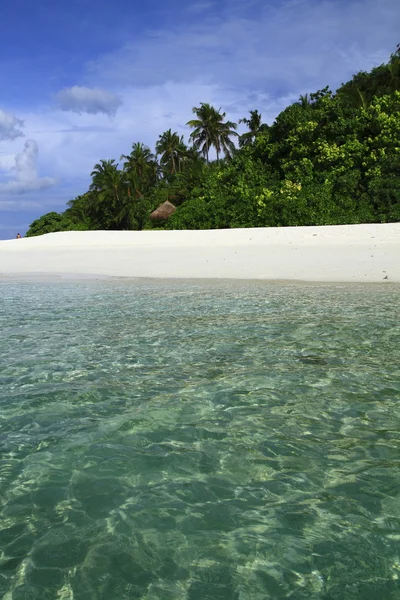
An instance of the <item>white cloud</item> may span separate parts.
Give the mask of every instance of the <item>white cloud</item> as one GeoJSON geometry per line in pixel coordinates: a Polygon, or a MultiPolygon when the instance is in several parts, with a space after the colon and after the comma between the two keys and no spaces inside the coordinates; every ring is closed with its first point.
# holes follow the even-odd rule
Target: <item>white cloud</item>
{"type": "Polygon", "coordinates": [[[396,46],[400,24],[400,13],[397,0],[324,0],[291,0],[277,3],[254,2],[249,11],[247,2],[239,2],[217,16],[200,19],[188,18],[186,22],[167,29],[147,32],[145,37],[137,37],[117,51],[99,57],[88,66],[88,81],[107,86],[130,85],[137,87],[160,84],[168,80],[188,84],[194,81],[228,87],[244,88],[279,96],[299,91],[311,92],[330,84],[334,89],[360,69],[367,69],[386,60],[396,46]]]}
{"type": "Polygon", "coordinates": [[[45,189],[55,184],[56,180],[50,177],[38,177],[37,168],[38,146],[37,142],[33,140],[27,140],[23,150],[15,156],[15,164],[9,171],[11,177],[8,181],[0,183],[0,192],[5,192],[19,194],[45,189]]]}
{"type": "Polygon", "coordinates": [[[56,94],[56,100],[62,111],[69,111],[80,114],[85,113],[94,115],[102,113],[113,117],[122,103],[121,99],[117,96],[105,90],[94,88],[74,86],[62,90],[56,94]]]}
{"type": "Polygon", "coordinates": [[[15,160],[15,155],[11,154],[6,154],[2,153],[1,155],[0,153],[0,170],[9,171],[14,166],[15,160]]]}
{"type": "Polygon", "coordinates": [[[25,135],[21,129],[24,125],[23,121],[12,114],[0,109],[0,141],[9,140],[13,140],[19,137],[23,137],[25,135]]]}

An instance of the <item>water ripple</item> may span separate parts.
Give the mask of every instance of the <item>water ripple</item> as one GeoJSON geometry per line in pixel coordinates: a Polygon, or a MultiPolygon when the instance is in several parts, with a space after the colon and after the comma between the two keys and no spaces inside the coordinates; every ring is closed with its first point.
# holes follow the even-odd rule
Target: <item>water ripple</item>
{"type": "Polygon", "coordinates": [[[400,288],[396,286],[311,285],[271,284],[260,282],[87,282],[55,284],[2,282],[0,286],[0,494],[0,595],[7,600],[261,600],[277,598],[343,600],[400,598],[400,411],[400,288]]]}

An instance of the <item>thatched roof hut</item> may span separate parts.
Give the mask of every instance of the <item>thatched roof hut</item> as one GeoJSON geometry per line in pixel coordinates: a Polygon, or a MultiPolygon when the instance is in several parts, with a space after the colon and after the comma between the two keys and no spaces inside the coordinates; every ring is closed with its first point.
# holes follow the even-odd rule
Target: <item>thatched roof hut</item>
{"type": "Polygon", "coordinates": [[[162,204],[155,210],[150,214],[150,218],[153,219],[166,220],[176,211],[176,207],[170,202],[167,200],[162,204]]]}

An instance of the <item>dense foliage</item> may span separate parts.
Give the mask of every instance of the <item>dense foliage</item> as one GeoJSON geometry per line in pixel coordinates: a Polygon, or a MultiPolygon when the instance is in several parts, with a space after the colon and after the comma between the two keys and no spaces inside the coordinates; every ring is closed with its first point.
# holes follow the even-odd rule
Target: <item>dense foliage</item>
{"type": "Polygon", "coordinates": [[[157,155],[141,143],[133,144],[131,154],[121,156],[121,167],[113,160],[101,160],[93,169],[90,190],[70,202],[64,214],[50,213],[33,222],[27,235],[37,235],[49,232],[82,229],[138,229],[160,227],[171,229],[188,229],[312,225],[400,221],[400,53],[398,49],[387,63],[367,73],[358,73],[334,94],[328,88],[309,95],[301,96],[298,102],[285,109],[271,126],[262,123],[261,114],[256,110],[250,110],[250,118],[241,119],[249,131],[238,137],[238,150],[232,141],[237,135],[236,124],[225,120],[225,114],[206,103],[192,109],[196,118],[187,123],[192,129],[189,148],[179,135],[169,130],[160,135],[155,148],[157,155]],[[151,212],[167,199],[179,207],[167,222],[153,222],[148,218],[151,212]],[[213,148],[218,159],[210,162],[210,152],[213,148]]]}

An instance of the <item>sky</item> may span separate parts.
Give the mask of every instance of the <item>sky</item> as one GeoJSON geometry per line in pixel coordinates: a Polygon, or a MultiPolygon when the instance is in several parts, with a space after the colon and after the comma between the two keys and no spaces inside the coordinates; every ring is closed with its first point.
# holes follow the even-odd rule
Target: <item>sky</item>
{"type": "Polygon", "coordinates": [[[67,201],[88,190],[92,168],[101,159],[119,159],[122,154],[129,154],[133,142],[141,141],[153,149],[158,136],[169,128],[188,138],[190,131],[186,123],[192,116],[192,108],[205,101],[226,112],[228,120],[237,121],[256,108],[262,113],[264,122],[272,123],[277,114],[302,94],[313,92],[328,85],[334,90],[360,70],[368,70],[388,60],[400,41],[400,0],[149,0],[145,2],[116,0],[1,0],[0,47],[0,239],[14,238],[18,231],[23,235],[33,220],[48,212],[65,210],[67,201]]]}

